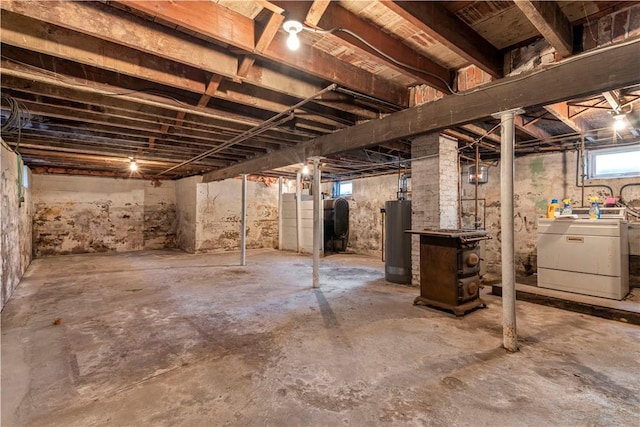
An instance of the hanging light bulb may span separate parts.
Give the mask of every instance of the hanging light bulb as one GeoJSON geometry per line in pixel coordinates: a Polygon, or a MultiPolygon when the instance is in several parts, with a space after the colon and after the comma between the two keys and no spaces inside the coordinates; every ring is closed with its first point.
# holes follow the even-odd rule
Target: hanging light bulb
{"type": "Polygon", "coordinates": [[[614,120],[613,128],[615,131],[619,131],[623,130],[627,128],[626,118],[626,114],[622,113],[623,114],[617,114],[613,116],[614,120]]]}
{"type": "Polygon", "coordinates": [[[136,159],[131,159],[130,166],[129,164],[129,169],[133,172],[137,171],[138,170],[138,166],[136,161],[134,160],[136,159]]]}
{"type": "Polygon", "coordinates": [[[309,169],[308,165],[304,165],[302,169],[302,174],[304,175],[308,175],[309,173],[309,169]]]}
{"type": "Polygon", "coordinates": [[[289,35],[286,42],[287,46],[290,50],[297,50],[300,46],[300,41],[297,34],[303,30],[303,26],[300,22],[293,20],[288,20],[283,25],[283,29],[290,34],[289,35]]]}

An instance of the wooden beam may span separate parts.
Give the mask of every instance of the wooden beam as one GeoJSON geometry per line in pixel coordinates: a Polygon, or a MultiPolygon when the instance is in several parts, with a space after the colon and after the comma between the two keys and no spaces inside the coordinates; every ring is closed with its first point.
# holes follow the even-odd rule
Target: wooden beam
{"type": "Polygon", "coordinates": [[[32,19],[3,9],[1,13],[2,27],[2,43],[34,51],[107,70],[181,89],[188,91],[202,93],[205,89],[202,71],[180,65],[155,56],[135,51],[129,48],[106,41],[94,38],[81,38],[73,31],[62,28],[54,28],[48,23],[32,19]]]}
{"type": "MultiPolygon", "coordinates": [[[[43,22],[65,28],[160,57],[232,79],[236,77],[238,62],[236,57],[213,48],[208,44],[196,40],[178,36],[165,27],[139,18],[99,3],[55,1],[26,1],[2,0],[0,8],[43,22]],[[119,29],[126,28],[126,32],[119,29]]],[[[268,68],[252,66],[244,81],[260,87],[285,93],[303,99],[313,95],[323,88],[300,79],[268,68]]],[[[79,50],[86,51],[97,46],[95,40],[91,46],[86,44],[89,39],[73,34],[72,46],[77,45],[79,50]]],[[[370,112],[360,108],[337,103],[333,106],[367,117],[370,112]]],[[[45,33],[40,33],[47,41],[61,30],[47,25],[45,33]]],[[[105,51],[123,55],[126,50],[118,51],[113,49],[113,45],[102,45],[110,47],[105,51]]],[[[5,26],[9,27],[10,20],[3,18],[3,43],[5,26]]],[[[140,60],[140,54],[130,54],[135,62],[140,60]]],[[[383,82],[374,82],[382,86],[383,82]]],[[[12,25],[17,30],[21,30],[12,25]]]]}
{"type": "Polygon", "coordinates": [[[330,0],[314,0],[310,7],[305,19],[306,23],[311,26],[316,26],[319,22],[326,10],[330,3],[330,0]]]}
{"type": "MultiPolygon", "coordinates": [[[[35,72],[31,69],[2,58],[0,62],[0,72],[3,86],[26,92],[45,95],[63,100],[71,100],[102,108],[116,109],[137,120],[155,124],[160,123],[170,122],[176,118],[175,112],[190,113],[189,125],[193,128],[225,133],[241,133],[260,123],[258,120],[242,117],[229,113],[220,114],[216,110],[210,109],[204,110],[179,104],[173,105],[165,99],[158,99],[153,95],[142,93],[131,94],[115,98],[109,94],[113,93],[113,87],[93,82],[60,75],[53,77],[35,72]]],[[[264,134],[280,140],[292,140],[296,138],[298,142],[308,139],[309,134],[285,128],[267,130],[264,134]]]]}
{"type": "Polygon", "coordinates": [[[307,142],[291,148],[271,153],[264,156],[205,174],[204,181],[209,182],[236,176],[242,173],[252,173],[305,161],[309,156],[325,156],[399,139],[408,138],[487,118],[494,113],[516,108],[537,107],[618,88],[640,84],[640,74],[636,54],[640,46],[640,39],[631,42],[573,57],[546,70],[523,77],[519,76],[502,79],[494,83],[490,83],[478,90],[461,96],[448,96],[439,100],[395,113],[378,120],[366,122],[307,142]],[[554,90],[539,90],[550,87],[554,90]]]}
{"type": "Polygon", "coordinates": [[[514,124],[517,129],[532,138],[542,141],[546,141],[554,137],[553,135],[541,128],[532,123],[525,123],[524,119],[521,114],[514,117],[514,124]]]}
{"type": "Polygon", "coordinates": [[[211,98],[215,95],[223,79],[222,75],[213,75],[209,81],[207,85],[206,89],[204,93],[201,97],[197,105],[199,107],[205,107],[208,103],[211,98]]]}
{"type": "MultiPolygon", "coordinates": [[[[269,45],[272,41],[284,20],[284,16],[279,14],[272,14],[268,22],[257,41],[254,50],[257,52],[263,52],[269,45]]],[[[253,65],[255,61],[255,57],[247,55],[243,58],[240,65],[237,73],[238,77],[246,77],[249,70],[253,65]]]]}
{"type": "Polygon", "coordinates": [[[578,117],[569,117],[569,105],[565,101],[556,103],[545,106],[544,108],[555,117],[576,132],[581,133],[586,133],[593,129],[590,126],[585,120],[578,117]]]}
{"type": "MultiPolygon", "coordinates": [[[[335,2],[330,2],[320,20],[314,25],[308,22],[309,26],[320,29],[344,28],[362,37],[370,44],[398,61],[423,71],[422,73],[401,66],[385,57],[350,35],[340,30],[324,37],[332,37],[342,43],[347,42],[367,55],[373,55],[377,61],[392,69],[416,79],[415,84],[425,83],[445,93],[449,93],[446,83],[451,83],[451,78],[449,70],[417,52],[399,40],[391,36],[342,7],[335,2]]],[[[293,16],[305,16],[309,3],[302,1],[273,1],[278,5],[282,6],[293,16]]]]}
{"type": "Polygon", "coordinates": [[[559,58],[571,56],[573,49],[573,31],[571,23],[562,11],[556,1],[547,1],[519,0],[514,3],[527,18],[556,51],[559,58]]]}
{"type": "MultiPolygon", "coordinates": [[[[135,17],[130,14],[99,3],[59,1],[27,1],[3,0],[0,4],[0,8],[25,16],[125,46],[208,71],[224,75],[232,79],[237,70],[237,58],[227,53],[210,48],[206,43],[181,37],[163,26],[135,17]]],[[[3,19],[2,25],[3,31],[7,20],[3,19]]]]}
{"type": "Polygon", "coordinates": [[[262,52],[255,52],[253,38],[254,20],[209,1],[177,2],[166,0],[123,0],[118,3],[160,19],[253,53],[259,54],[273,61],[279,62],[304,72],[397,105],[408,106],[408,91],[403,87],[391,83],[356,66],[346,63],[331,55],[310,47],[298,50],[294,56],[286,47],[286,35],[281,32],[277,33],[272,43],[262,52]],[[244,36],[244,32],[251,32],[251,38],[244,36]],[[215,17],[214,22],[209,18],[215,17]]]}
{"type": "Polygon", "coordinates": [[[503,62],[502,55],[497,48],[492,45],[470,27],[445,8],[439,1],[386,1],[382,3],[396,13],[460,56],[483,70],[495,78],[503,77],[503,62]]]}

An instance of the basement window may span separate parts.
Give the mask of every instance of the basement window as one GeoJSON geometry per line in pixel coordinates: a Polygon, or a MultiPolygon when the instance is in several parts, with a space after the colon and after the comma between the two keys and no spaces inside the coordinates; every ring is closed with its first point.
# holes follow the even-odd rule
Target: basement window
{"type": "Polygon", "coordinates": [[[334,183],[334,193],[335,197],[350,195],[352,194],[352,181],[338,181],[334,183]]]}
{"type": "Polygon", "coordinates": [[[635,177],[640,176],[640,146],[628,146],[599,150],[592,150],[588,152],[586,168],[587,179],[599,179],[616,178],[635,177]]]}

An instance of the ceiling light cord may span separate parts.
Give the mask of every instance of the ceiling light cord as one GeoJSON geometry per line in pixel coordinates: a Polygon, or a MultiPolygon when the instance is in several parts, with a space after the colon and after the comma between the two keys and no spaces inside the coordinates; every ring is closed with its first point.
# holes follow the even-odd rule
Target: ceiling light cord
{"type": "Polygon", "coordinates": [[[442,82],[450,93],[454,95],[463,95],[454,91],[453,89],[446,80],[435,74],[402,62],[396,59],[377,48],[355,32],[341,27],[325,30],[317,29],[303,25],[304,30],[320,34],[331,34],[335,32],[340,31],[350,35],[358,40],[374,51],[388,60],[404,68],[423,74],[431,76],[442,82]]]}

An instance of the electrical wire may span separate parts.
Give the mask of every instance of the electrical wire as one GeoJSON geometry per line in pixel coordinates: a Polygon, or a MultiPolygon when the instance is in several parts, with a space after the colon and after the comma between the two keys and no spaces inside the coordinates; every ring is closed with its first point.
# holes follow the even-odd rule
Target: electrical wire
{"type": "Polygon", "coordinates": [[[435,74],[410,65],[400,61],[387,54],[375,46],[353,31],[339,27],[331,29],[325,30],[316,29],[311,27],[303,26],[303,29],[312,32],[320,34],[331,34],[338,31],[343,32],[350,35],[358,40],[374,51],[388,60],[404,68],[433,77],[442,82],[452,95],[462,95],[462,94],[455,92],[446,80],[435,74]]]}
{"type": "Polygon", "coordinates": [[[19,147],[21,139],[21,131],[31,122],[31,114],[27,107],[24,104],[17,101],[11,96],[6,94],[2,94],[2,105],[7,104],[9,112],[9,116],[3,122],[0,128],[0,133],[3,135],[15,135],[17,132],[17,139],[16,144],[13,150],[17,153],[19,153],[19,147]]]}

